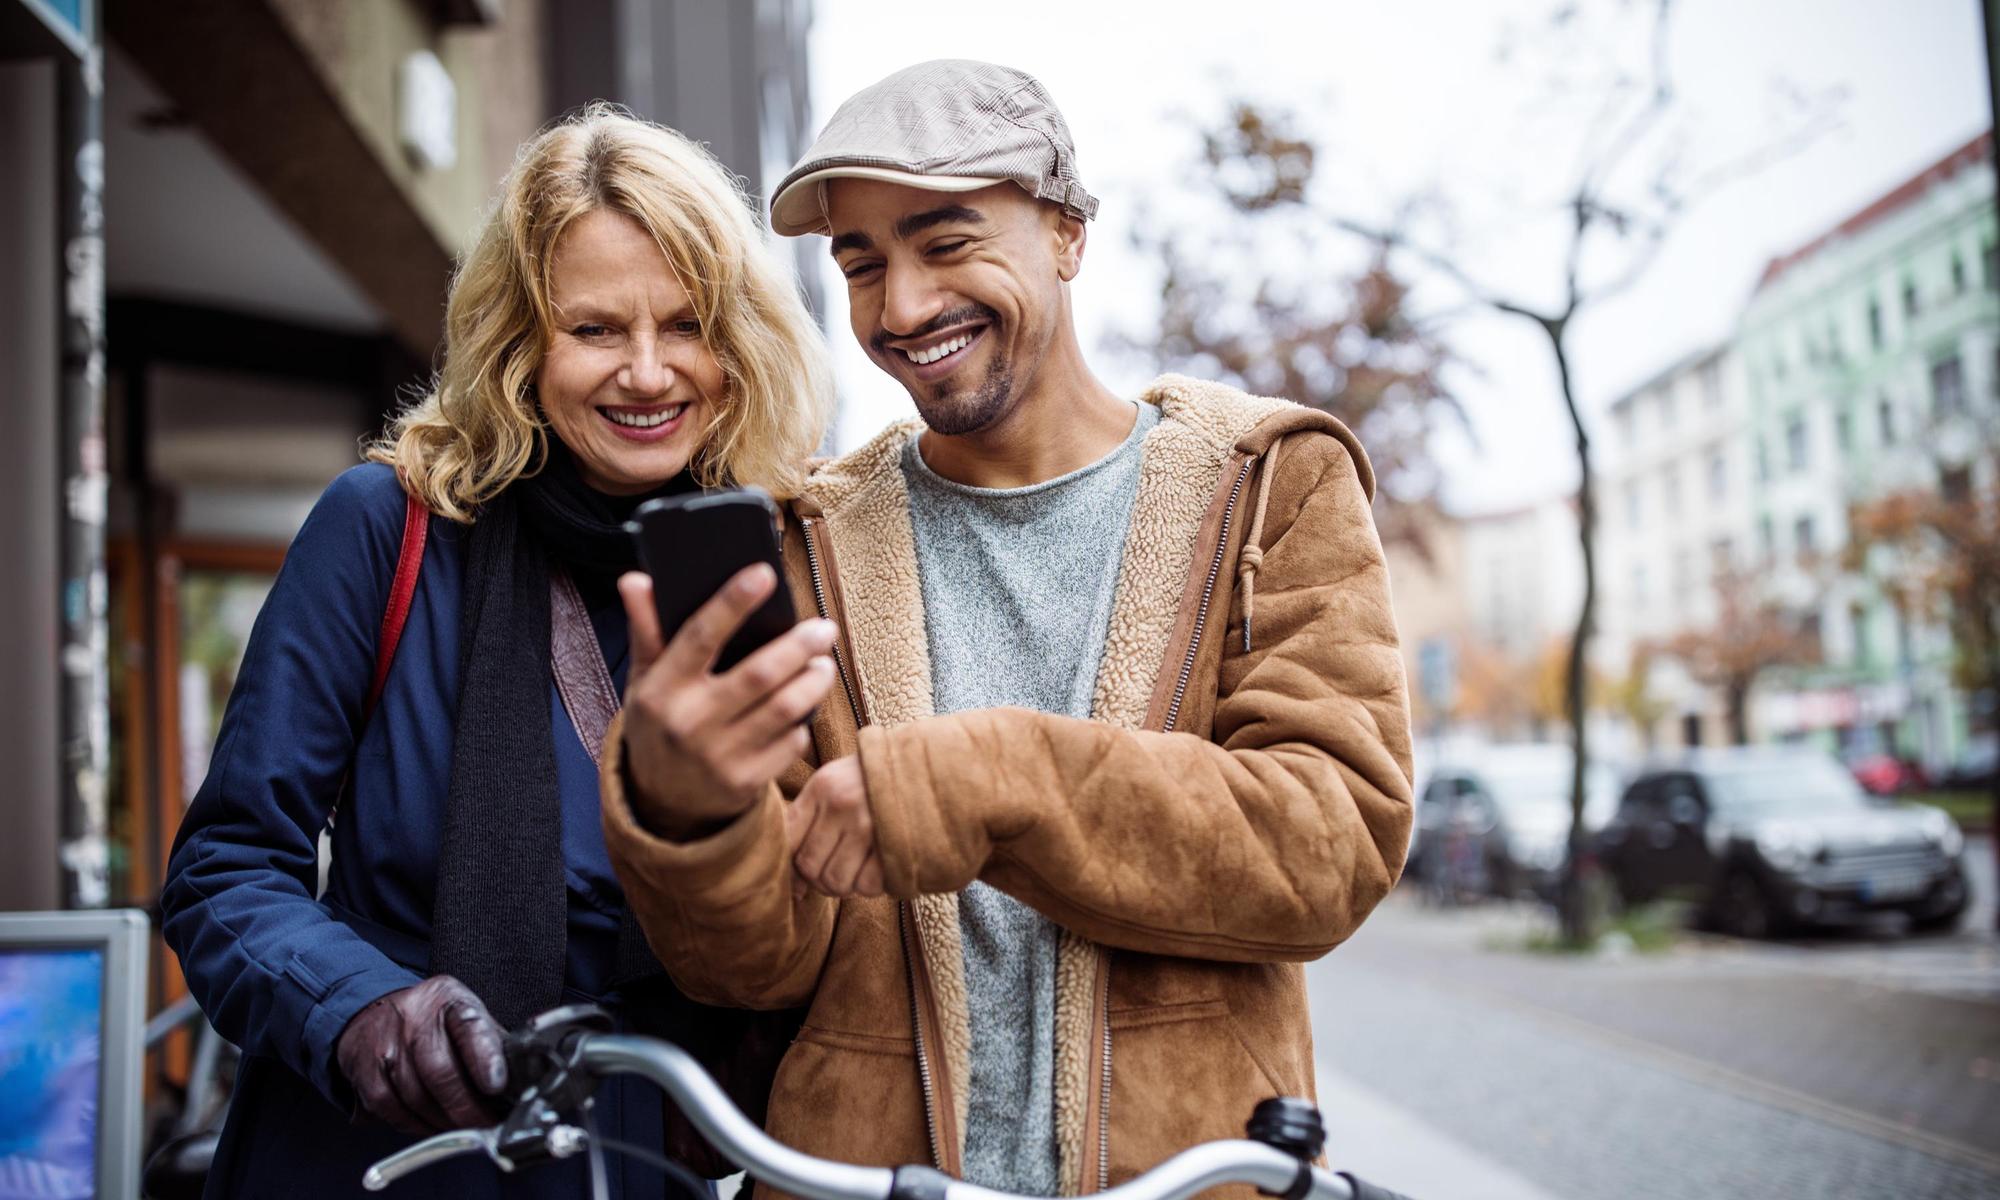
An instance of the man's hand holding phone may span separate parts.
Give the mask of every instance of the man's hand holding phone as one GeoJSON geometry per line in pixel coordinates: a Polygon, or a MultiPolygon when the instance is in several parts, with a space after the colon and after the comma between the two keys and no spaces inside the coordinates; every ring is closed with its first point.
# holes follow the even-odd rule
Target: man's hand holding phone
{"type": "Polygon", "coordinates": [[[829,654],[837,632],[832,622],[820,618],[800,622],[722,673],[712,670],[729,640],[780,584],[770,565],[758,562],[737,572],[677,630],[671,641],[663,641],[651,577],[638,571],[625,574],[618,583],[630,623],[633,660],[627,688],[624,735],[634,814],[648,829],[673,840],[693,840],[748,809],[777,776],[807,753],[811,740],[804,721],[828,695],[836,676],[829,654]]]}

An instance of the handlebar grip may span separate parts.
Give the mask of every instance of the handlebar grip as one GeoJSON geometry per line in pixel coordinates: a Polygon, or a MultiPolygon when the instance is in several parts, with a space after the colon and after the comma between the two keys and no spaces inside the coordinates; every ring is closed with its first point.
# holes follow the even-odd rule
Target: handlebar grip
{"type": "Polygon", "coordinates": [[[1412,1200],[1405,1195],[1378,1186],[1361,1179],[1347,1172],[1335,1172],[1339,1177],[1347,1182],[1352,1190],[1354,1200],[1412,1200]]]}

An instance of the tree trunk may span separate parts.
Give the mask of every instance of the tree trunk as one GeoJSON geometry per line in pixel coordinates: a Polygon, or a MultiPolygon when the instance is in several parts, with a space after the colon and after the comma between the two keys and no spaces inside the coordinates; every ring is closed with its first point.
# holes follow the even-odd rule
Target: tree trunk
{"type": "Polygon", "coordinates": [[[1585,814],[1585,783],[1588,761],[1587,728],[1587,652],[1593,628],[1596,585],[1594,546],[1595,512],[1589,440],[1574,392],[1565,345],[1566,323],[1562,319],[1542,322],[1556,362],[1563,399],[1572,423],[1580,472],[1578,499],[1579,535],[1583,559],[1584,593],[1568,657],[1566,699],[1572,736],[1571,823],[1563,877],[1558,890],[1558,915],[1563,939],[1572,944],[1586,944],[1593,935],[1583,873],[1589,850],[1585,814]]]}
{"type": "MultiPolygon", "coordinates": [[[[1988,831],[1989,841],[1994,859],[1996,877],[2000,877],[2000,766],[1997,766],[1989,781],[1991,810],[1988,831]]],[[[2000,933],[2000,905],[1996,905],[1994,920],[1995,931],[2000,933]]]]}
{"type": "Polygon", "coordinates": [[[1730,737],[1734,746],[1747,746],[1749,742],[1747,719],[1747,700],[1749,688],[1749,683],[1731,683],[1725,686],[1725,698],[1730,737]]]}

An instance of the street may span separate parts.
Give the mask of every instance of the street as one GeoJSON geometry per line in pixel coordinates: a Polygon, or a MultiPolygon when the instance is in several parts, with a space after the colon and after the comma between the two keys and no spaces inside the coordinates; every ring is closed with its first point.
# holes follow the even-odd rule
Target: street
{"type": "Polygon", "coordinates": [[[1755,944],[1693,933],[1665,953],[1581,957],[1526,951],[1522,942],[1544,917],[1530,906],[1427,909],[1404,891],[1392,896],[1353,940],[1308,969],[1332,1163],[1421,1200],[1451,1197],[1538,1200],[1663,1197],[2000,1197],[2000,943],[1991,932],[1994,889],[1990,841],[1976,839],[1967,852],[1979,898],[1958,934],[1906,940],[1890,925],[1779,943],[1755,944]]]}

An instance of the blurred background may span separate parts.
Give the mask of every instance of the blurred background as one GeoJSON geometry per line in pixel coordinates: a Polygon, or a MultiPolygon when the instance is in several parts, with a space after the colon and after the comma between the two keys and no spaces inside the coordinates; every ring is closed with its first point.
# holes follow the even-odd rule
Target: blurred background
{"type": "MultiPolygon", "coordinates": [[[[914,60],[977,56],[1039,74],[1064,109],[1101,210],[1073,296],[1086,348],[1107,383],[1130,394],[1165,369],[1221,379],[1330,410],[1357,429],[1385,483],[1378,501],[1419,728],[1417,837],[1404,884],[1354,941],[1311,969],[1332,1159],[1418,1196],[2000,1196],[2000,982],[1992,835],[2000,775],[2000,229],[1995,219],[1995,5],[1977,0],[1411,0],[1387,6],[1261,0],[980,6],[805,0],[0,0],[0,494],[1,762],[7,763],[0,911],[145,906],[206,760],[248,628],[304,512],[435,362],[446,280],[517,145],[555,115],[602,97],[703,139],[761,197],[845,95],[914,60]]],[[[840,279],[816,238],[780,244],[835,347],[842,406],[830,449],[848,450],[911,410],[852,342],[840,279]]],[[[145,1079],[156,1122],[217,1102],[200,1037],[162,1028],[145,1079]]],[[[182,989],[156,945],[148,1004],[166,1011],[182,989]]]]}

